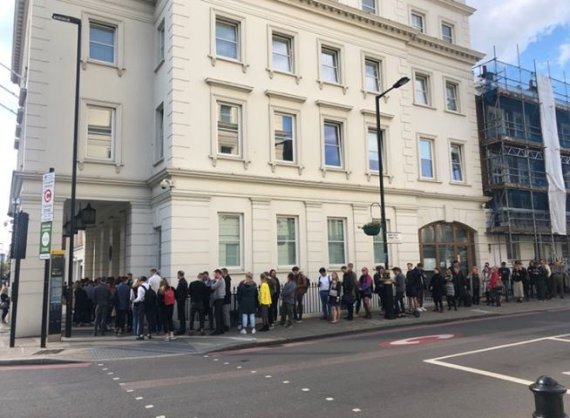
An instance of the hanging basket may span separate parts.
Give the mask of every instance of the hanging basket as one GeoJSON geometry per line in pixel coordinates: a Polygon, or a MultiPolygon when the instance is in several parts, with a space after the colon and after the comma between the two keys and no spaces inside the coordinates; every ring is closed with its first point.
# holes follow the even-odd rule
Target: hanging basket
{"type": "Polygon", "coordinates": [[[366,235],[373,236],[375,236],[379,234],[381,229],[381,224],[378,222],[373,221],[366,224],[362,226],[362,229],[366,235]]]}
{"type": "MultiPolygon", "coordinates": [[[[361,227],[365,234],[371,236],[375,236],[379,234],[381,230],[381,223],[378,221],[374,221],[374,220],[366,224],[361,227]]],[[[380,207],[381,206],[377,203],[375,202],[370,205],[370,210],[371,218],[373,218],[372,209],[375,205],[380,207]]]]}

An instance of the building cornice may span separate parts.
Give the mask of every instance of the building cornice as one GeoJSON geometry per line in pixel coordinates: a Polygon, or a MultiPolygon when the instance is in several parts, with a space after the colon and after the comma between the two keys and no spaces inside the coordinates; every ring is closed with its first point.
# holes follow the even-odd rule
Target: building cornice
{"type": "Polygon", "coordinates": [[[307,99],[307,97],[300,96],[291,94],[272,90],[266,90],[265,93],[268,97],[278,99],[286,100],[295,102],[300,103],[304,103],[307,99]]]}
{"type": "MultiPolygon", "coordinates": [[[[437,38],[426,35],[411,27],[379,16],[370,14],[350,6],[339,3],[333,0],[274,0],[285,4],[304,9],[314,13],[318,13],[343,22],[349,21],[364,28],[404,41],[407,45],[425,50],[473,65],[484,58],[484,54],[474,50],[445,42],[437,38]]],[[[459,7],[464,6],[451,0],[432,0],[459,7]]]]}
{"type": "MultiPolygon", "coordinates": [[[[351,192],[377,193],[379,188],[375,185],[366,185],[350,183],[344,183],[326,182],[310,180],[298,180],[286,178],[277,178],[270,176],[242,175],[237,175],[234,173],[222,173],[192,170],[177,168],[168,168],[157,173],[147,180],[147,184],[152,187],[158,184],[160,180],[166,177],[177,177],[198,180],[205,180],[240,183],[301,188],[306,189],[351,192]]],[[[478,204],[487,202],[488,198],[484,196],[471,196],[446,193],[435,193],[424,190],[414,189],[392,188],[387,188],[387,193],[394,195],[409,196],[419,198],[424,198],[447,199],[457,201],[474,202],[478,204]]]]}
{"type": "Polygon", "coordinates": [[[458,12],[465,14],[467,17],[473,14],[478,10],[465,4],[460,3],[454,0],[429,0],[438,5],[443,5],[458,12]]]}
{"type": "Polygon", "coordinates": [[[246,85],[228,81],[218,79],[210,78],[206,78],[205,81],[208,85],[218,87],[235,90],[247,93],[253,92],[254,87],[246,85]]]}
{"type": "Polygon", "coordinates": [[[12,57],[11,66],[12,72],[11,77],[11,81],[16,84],[20,84],[20,78],[17,74],[22,74],[23,53],[25,29],[29,6],[29,0],[15,0],[13,27],[12,50],[12,57]]]}
{"type": "Polygon", "coordinates": [[[353,106],[332,102],[321,100],[316,100],[315,103],[317,106],[322,107],[334,109],[348,112],[352,110],[353,106]]]}

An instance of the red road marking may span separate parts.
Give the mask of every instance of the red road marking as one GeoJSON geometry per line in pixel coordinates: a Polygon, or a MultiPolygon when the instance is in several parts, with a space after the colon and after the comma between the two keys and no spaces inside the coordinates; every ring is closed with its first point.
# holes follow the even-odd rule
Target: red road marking
{"type": "Polygon", "coordinates": [[[6,366],[0,366],[0,371],[26,370],[40,370],[55,369],[78,368],[86,368],[92,365],[89,363],[72,363],[68,364],[58,364],[36,365],[28,365],[6,366]]]}

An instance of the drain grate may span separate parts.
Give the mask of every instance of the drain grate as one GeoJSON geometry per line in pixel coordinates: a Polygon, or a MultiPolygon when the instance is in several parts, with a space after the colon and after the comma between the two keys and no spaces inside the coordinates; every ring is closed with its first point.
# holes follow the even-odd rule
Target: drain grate
{"type": "Polygon", "coordinates": [[[58,354],[64,351],[64,349],[53,349],[49,350],[49,349],[47,350],[41,350],[33,354],[34,355],[41,355],[54,354],[58,354]]]}

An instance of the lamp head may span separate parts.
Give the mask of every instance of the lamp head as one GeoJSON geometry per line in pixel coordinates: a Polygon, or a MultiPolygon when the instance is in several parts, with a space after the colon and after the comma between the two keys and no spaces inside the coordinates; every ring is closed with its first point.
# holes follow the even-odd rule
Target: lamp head
{"type": "Polygon", "coordinates": [[[406,77],[401,77],[395,84],[394,82],[393,88],[396,89],[397,89],[404,85],[410,81],[410,78],[406,77]]]}

